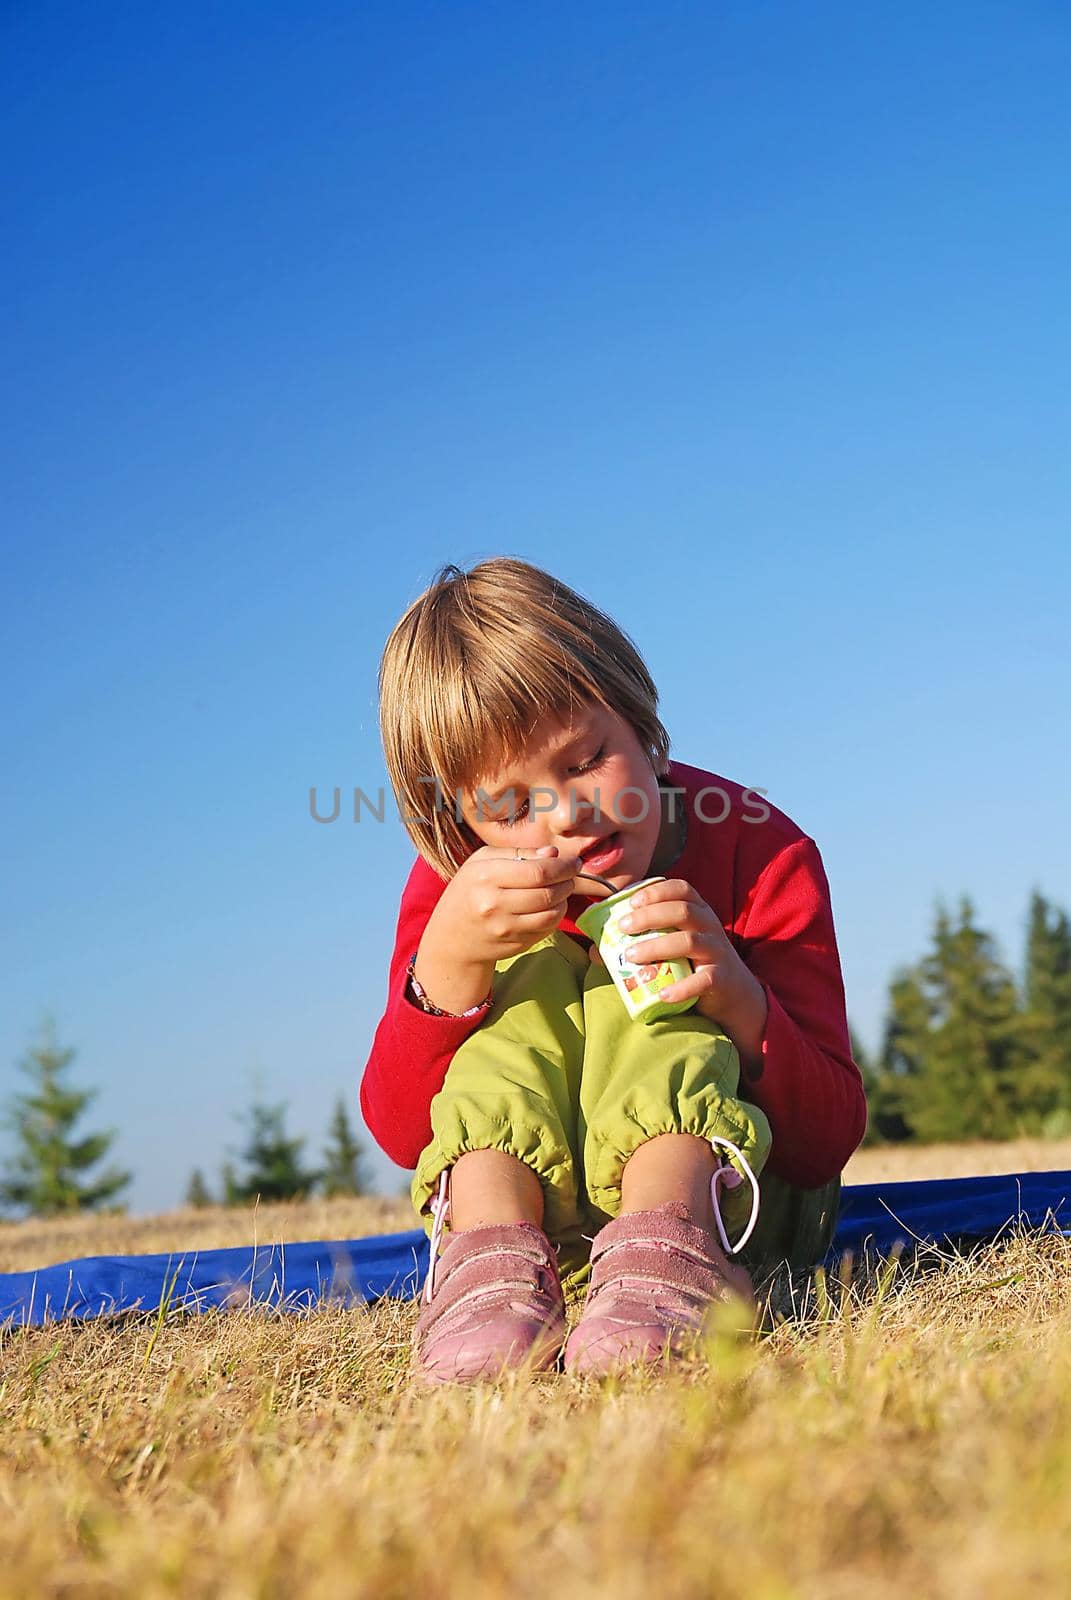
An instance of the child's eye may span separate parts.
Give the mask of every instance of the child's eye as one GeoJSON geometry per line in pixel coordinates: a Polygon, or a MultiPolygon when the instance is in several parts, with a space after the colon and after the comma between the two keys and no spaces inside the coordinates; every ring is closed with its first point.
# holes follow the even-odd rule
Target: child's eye
{"type": "MultiPolygon", "coordinates": [[[[500,816],[495,819],[504,827],[512,827],[517,825],[526,818],[529,808],[528,802],[526,801],[509,808],[500,816]]],[[[605,744],[587,761],[572,769],[575,773],[580,774],[595,770],[603,764],[606,758],[606,749],[605,744]]]]}
{"type": "Polygon", "coordinates": [[[519,805],[512,806],[498,819],[503,826],[508,827],[516,826],[527,815],[528,807],[528,802],[526,801],[519,805]]]}

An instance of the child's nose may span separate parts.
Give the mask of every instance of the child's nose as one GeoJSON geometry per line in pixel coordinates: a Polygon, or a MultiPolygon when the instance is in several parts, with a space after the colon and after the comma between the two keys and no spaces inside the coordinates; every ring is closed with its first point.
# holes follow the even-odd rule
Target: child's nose
{"type": "Polygon", "coordinates": [[[556,803],[551,818],[555,830],[561,835],[567,835],[571,832],[582,832],[586,830],[597,810],[596,799],[583,787],[571,783],[556,798],[556,803]]]}

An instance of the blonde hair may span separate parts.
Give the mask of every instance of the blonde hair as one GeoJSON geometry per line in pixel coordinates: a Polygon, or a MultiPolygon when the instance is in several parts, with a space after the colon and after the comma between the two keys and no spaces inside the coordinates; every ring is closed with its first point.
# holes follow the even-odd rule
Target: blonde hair
{"type": "Polygon", "coordinates": [[[483,778],[517,756],[544,718],[569,719],[576,708],[596,702],[628,721],[658,772],[666,770],[670,739],[657,714],[657,689],[635,645],[604,612],[543,570],[511,556],[484,560],[466,573],[454,564],[443,565],[426,591],[410,605],[387,639],[379,671],[380,727],[388,774],[408,832],[419,854],[442,876],[449,880],[480,842],[457,811],[457,791],[472,793],[483,778]]]}

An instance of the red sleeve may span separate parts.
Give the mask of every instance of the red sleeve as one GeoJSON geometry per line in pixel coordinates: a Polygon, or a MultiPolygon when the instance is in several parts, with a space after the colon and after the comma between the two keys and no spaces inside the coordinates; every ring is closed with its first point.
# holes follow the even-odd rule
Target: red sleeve
{"type": "Polygon", "coordinates": [[[852,1058],[843,984],[827,880],[818,848],[805,836],[781,850],[761,873],[753,887],[742,930],[744,960],[765,989],[769,1006],[760,1063],[742,1079],[742,1091],[765,1112],[773,1132],[769,1169],[799,1187],[819,1187],[838,1175],[863,1136],[866,1124],[866,1105],[861,1075],[852,1058]]]}
{"type": "Polygon", "coordinates": [[[440,1017],[427,1013],[405,997],[406,969],[410,956],[416,951],[432,911],[447,884],[419,857],[411,872],[402,896],[393,955],[390,962],[387,1004],[375,1034],[370,1055],[361,1080],[360,1103],[365,1122],[377,1143],[398,1165],[413,1169],[431,1136],[430,1104],[441,1088],[453,1054],[486,1016],[486,1011],[469,1018],[440,1017]]]}

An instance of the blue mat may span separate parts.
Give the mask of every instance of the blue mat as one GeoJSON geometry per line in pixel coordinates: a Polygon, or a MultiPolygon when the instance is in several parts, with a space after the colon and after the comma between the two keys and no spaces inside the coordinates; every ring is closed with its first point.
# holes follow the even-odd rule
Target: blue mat
{"type": "MultiPolygon", "coordinates": [[[[321,1303],[363,1304],[385,1296],[412,1298],[418,1291],[428,1266],[428,1243],[422,1229],[348,1241],[307,1242],[135,1256],[91,1257],[31,1271],[0,1275],[0,1325],[32,1325],[125,1312],[180,1308],[195,1313],[218,1307],[258,1305],[289,1311],[307,1310],[321,1303]]],[[[1016,1225],[1071,1233],[1071,1171],[865,1185],[843,1189],[840,1217],[831,1256],[869,1242],[884,1252],[898,1243],[987,1240],[1016,1225]]]]}
{"type": "Polygon", "coordinates": [[[994,1238],[1011,1226],[1071,1233],[1071,1171],[1052,1172],[875,1184],[844,1187],[832,1254],[859,1247],[869,1239],[879,1250],[888,1250],[898,1243],[940,1243],[953,1240],[976,1241],[994,1238]]]}

